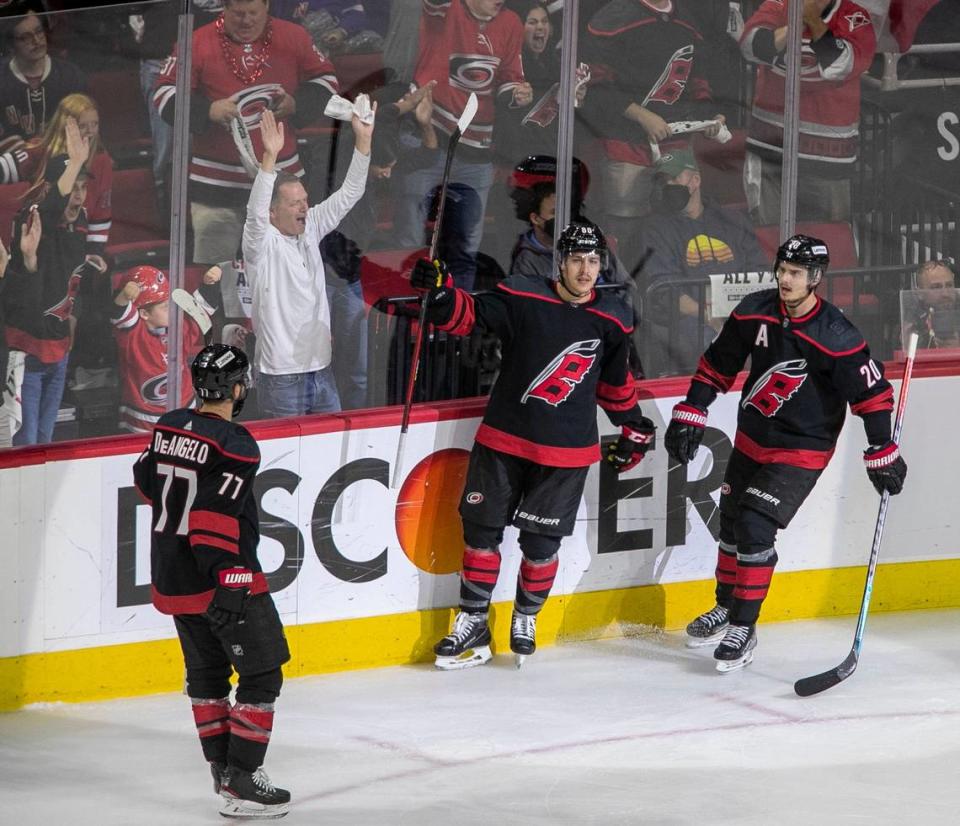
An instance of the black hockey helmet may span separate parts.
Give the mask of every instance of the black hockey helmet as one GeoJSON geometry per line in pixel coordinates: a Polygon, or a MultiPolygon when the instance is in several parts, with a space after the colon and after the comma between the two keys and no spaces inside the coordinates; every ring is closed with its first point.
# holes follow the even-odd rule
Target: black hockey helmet
{"type": "Polygon", "coordinates": [[[233,416],[238,415],[242,409],[249,385],[249,360],[243,351],[235,347],[219,343],[206,345],[194,359],[191,366],[192,385],[201,400],[220,401],[232,398],[234,386],[239,383],[243,386],[241,397],[233,402],[233,416]]]}
{"type": "Polygon", "coordinates": [[[596,253],[602,257],[601,267],[605,267],[607,251],[607,245],[604,235],[596,225],[591,222],[581,220],[568,224],[561,234],[557,242],[557,250],[561,261],[569,255],[576,252],[596,253]]]}
{"type": "MultiPolygon", "coordinates": [[[[529,155],[515,165],[510,174],[507,183],[511,197],[517,207],[518,218],[525,221],[530,210],[526,208],[527,192],[538,184],[551,184],[555,186],[557,166],[556,158],[551,155],[529,155]]],[[[571,207],[574,215],[579,213],[589,185],[590,177],[586,165],[575,157],[571,160],[573,189],[571,196],[571,207]]]]}
{"type": "Polygon", "coordinates": [[[795,234],[778,248],[775,264],[775,272],[781,262],[785,262],[809,268],[809,280],[812,286],[816,286],[824,275],[829,264],[829,255],[828,248],[825,242],[813,237],[801,234],[795,234]]]}

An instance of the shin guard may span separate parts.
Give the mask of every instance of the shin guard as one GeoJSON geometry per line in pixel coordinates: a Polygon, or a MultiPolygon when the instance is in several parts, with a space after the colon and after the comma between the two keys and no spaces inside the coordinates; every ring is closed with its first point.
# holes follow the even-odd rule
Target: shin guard
{"type": "Polygon", "coordinates": [[[226,763],[230,734],[229,720],[231,709],[229,697],[217,699],[191,699],[193,714],[204,757],[209,763],[226,763]]]}
{"type": "Polygon", "coordinates": [[[725,542],[722,538],[718,545],[718,556],[715,574],[716,580],[716,600],[718,605],[729,608],[732,603],[735,586],[737,581],[738,561],[736,544],[725,542]]]}
{"type": "Polygon", "coordinates": [[[230,736],[227,762],[232,766],[236,766],[248,772],[253,772],[263,764],[272,731],[274,715],[274,704],[238,704],[231,710],[229,722],[230,736]]]}
{"type": "Polygon", "coordinates": [[[501,562],[499,548],[484,549],[467,546],[464,550],[460,592],[460,610],[471,613],[483,613],[488,610],[494,588],[498,579],[501,562]]]}

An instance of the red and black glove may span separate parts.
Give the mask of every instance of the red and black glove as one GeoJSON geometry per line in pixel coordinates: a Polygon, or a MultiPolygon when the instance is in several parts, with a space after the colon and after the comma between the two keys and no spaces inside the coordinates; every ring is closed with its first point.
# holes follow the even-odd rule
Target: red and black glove
{"type": "Polygon", "coordinates": [[[907,465],[900,455],[898,446],[893,440],[889,440],[882,445],[870,446],[863,454],[868,476],[875,489],[881,495],[885,492],[891,495],[895,495],[901,492],[907,472],[907,465]]]}
{"type": "Polygon", "coordinates": [[[707,421],[707,410],[699,406],[686,401],[674,405],[671,421],[666,432],[664,441],[666,449],[670,457],[682,464],[686,464],[692,460],[696,454],[703,437],[707,421]]]}
{"type": "Polygon", "coordinates": [[[621,434],[617,441],[607,445],[606,461],[614,468],[617,473],[622,473],[636,466],[643,458],[654,442],[656,428],[653,422],[648,418],[642,417],[639,421],[626,424],[622,428],[621,434]]]}
{"type": "Polygon", "coordinates": [[[234,567],[218,571],[218,578],[219,584],[215,590],[214,595],[206,611],[207,618],[215,625],[220,626],[243,622],[246,608],[246,604],[253,581],[253,574],[249,569],[241,567],[234,567]]]}
{"type": "Polygon", "coordinates": [[[410,279],[411,286],[418,290],[427,291],[432,291],[453,285],[453,280],[445,263],[438,258],[431,261],[426,258],[416,260],[410,279]]]}

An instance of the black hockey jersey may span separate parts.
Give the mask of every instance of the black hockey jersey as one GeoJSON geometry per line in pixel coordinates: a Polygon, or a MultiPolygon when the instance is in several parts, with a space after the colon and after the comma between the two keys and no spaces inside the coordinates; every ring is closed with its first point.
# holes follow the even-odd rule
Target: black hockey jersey
{"type": "Polygon", "coordinates": [[[720,392],[726,392],[750,356],[750,371],[742,391],[735,447],[756,461],[822,469],[829,462],[844,421],[846,406],[863,418],[869,444],[881,444],[890,439],[890,412],[893,406],[893,391],[883,374],[883,365],[873,360],[863,336],[837,307],[817,297],[815,307],[803,317],[789,318],[776,289],[755,292],[739,303],[701,359],[686,399],[706,408],[720,392]]]}
{"type": "Polygon", "coordinates": [[[551,281],[511,276],[490,292],[473,295],[458,289],[449,291],[448,300],[434,305],[433,318],[440,328],[456,335],[466,335],[477,325],[499,336],[502,346],[502,369],[493,390],[475,441],[493,449],[553,467],[584,467],[600,459],[595,405],[601,405],[614,425],[641,419],[636,387],[627,367],[628,342],[633,323],[630,309],[618,297],[596,290],[590,301],[575,306],[559,298],[551,281]]]}
{"type": "MultiPolygon", "coordinates": [[[[598,10],[590,20],[583,43],[583,58],[590,66],[592,77],[580,117],[602,141],[607,154],[611,159],[646,165],[653,165],[648,136],[641,126],[623,115],[629,104],[641,105],[669,122],[714,116],[715,111],[710,108],[711,93],[703,63],[705,59],[703,39],[682,3],[674,2],[667,11],[659,11],[641,0],[613,0],[598,10]]],[[[661,151],[689,145],[688,135],[661,142],[661,151]]]]}
{"type": "Polygon", "coordinates": [[[164,614],[197,614],[206,611],[217,584],[217,571],[241,566],[253,572],[252,595],[270,590],[256,555],[259,538],[258,512],[252,489],[260,459],[258,444],[244,427],[215,416],[181,408],[163,415],[154,429],[149,447],[141,454],[134,467],[135,484],[143,496],[152,504],[151,575],[153,605],[164,614]]]}

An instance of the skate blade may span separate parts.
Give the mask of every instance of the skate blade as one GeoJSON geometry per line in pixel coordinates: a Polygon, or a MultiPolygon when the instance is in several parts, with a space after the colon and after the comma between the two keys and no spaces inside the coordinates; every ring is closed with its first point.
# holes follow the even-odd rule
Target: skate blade
{"type": "Polygon", "coordinates": [[[273,805],[266,805],[234,798],[224,799],[219,811],[220,815],[227,818],[250,819],[278,819],[286,816],[289,812],[290,803],[285,803],[273,805]]]}
{"type": "Polygon", "coordinates": [[[684,646],[687,648],[694,649],[713,645],[714,647],[721,642],[725,634],[725,628],[724,630],[712,635],[708,637],[698,637],[688,636],[684,646]]]}
{"type": "Polygon", "coordinates": [[[518,671],[522,666],[528,655],[520,654],[515,654],[515,664],[518,671]]]}
{"type": "Polygon", "coordinates": [[[439,670],[459,670],[478,666],[486,663],[493,657],[489,646],[482,646],[467,651],[457,657],[447,656],[437,656],[435,662],[435,668],[439,670]]]}
{"type": "Polygon", "coordinates": [[[750,664],[753,660],[754,654],[752,649],[741,657],[735,660],[726,661],[722,660],[717,661],[716,666],[716,670],[721,673],[727,673],[741,669],[750,664]]]}

